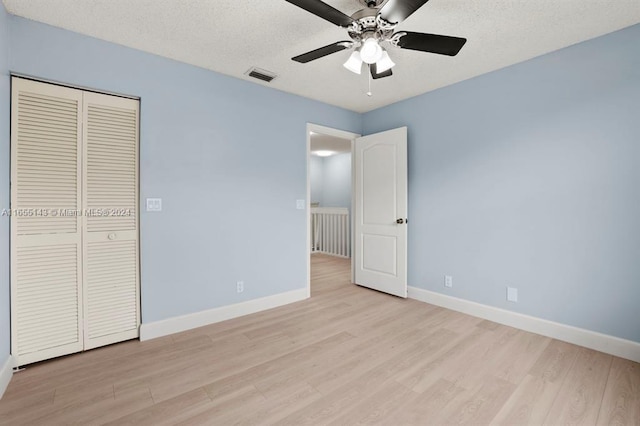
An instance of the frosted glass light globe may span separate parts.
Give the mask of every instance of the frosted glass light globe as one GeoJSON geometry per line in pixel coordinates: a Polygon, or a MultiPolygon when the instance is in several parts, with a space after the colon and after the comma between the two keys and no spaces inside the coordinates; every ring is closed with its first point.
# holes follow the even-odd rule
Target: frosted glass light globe
{"type": "Polygon", "coordinates": [[[357,74],[361,74],[362,62],[363,62],[360,56],[360,54],[356,49],[351,55],[347,61],[343,64],[344,67],[353,72],[357,74]]]}
{"type": "Polygon", "coordinates": [[[382,56],[382,49],[375,38],[369,38],[364,41],[360,50],[360,56],[363,62],[370,64],[376,63],[382,56]]]}
{"type": "Polygon", "coordinates": [[[383,51],[381,58],[376,64],[377,66],[377,73],[382,73],[390,69],[395,66],[395,64],[391,59],[386,51],[383,51]]]}

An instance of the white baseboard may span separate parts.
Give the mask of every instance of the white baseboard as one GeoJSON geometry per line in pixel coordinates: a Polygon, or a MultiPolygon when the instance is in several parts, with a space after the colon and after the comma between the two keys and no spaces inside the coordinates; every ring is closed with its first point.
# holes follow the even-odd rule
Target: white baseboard
{"type": "Polygon", "coordinates": [[[144,341],[192,329],[227,320],[273,308],[300,301],[308,298],[307,292],[307,288],[301,289],[278,294],[235,304],[153,322],[140,324],[140,340],[144,341]]]}
{"type": "Polygon", "coordinates": [[[0,397],[1,399],[5,391],[8,386],[13,374],[13,368],[14,364],[13,362],[13,358],[10,354],[0,370],[0,397]]]}
{"type": "Polygon", "coordinates": [[[408,287],[408,297],[414,299],[506,325],[592,349],[640,363],[640,343],[596,332],[567,325],[494,307],[414,287],[408,287]]]}

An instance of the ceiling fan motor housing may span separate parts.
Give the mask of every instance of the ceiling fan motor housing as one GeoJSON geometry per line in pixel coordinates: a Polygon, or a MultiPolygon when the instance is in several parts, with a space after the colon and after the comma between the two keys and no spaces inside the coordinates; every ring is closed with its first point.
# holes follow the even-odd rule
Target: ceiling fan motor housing
{"type": "Polygon", "coordinates": [[[359,0],[360,3],[369,8],[376,8],[381,5],[384,1],[385,0],[359,0]]]}
{"type": "MultiPolygon", "coordinates": [[[[364,9],[354,13],[351,17],[354,20],[352,24],[347,30],[350,36],[354,41],[359,42],[371,37],[374,37],[378,40],[382,41],[388,39],[393,32],[394,25],[387,22],[378,15],[377,9],[364,9]]],[[[382,4],[382,1],[377,2],[382,4]]]]}

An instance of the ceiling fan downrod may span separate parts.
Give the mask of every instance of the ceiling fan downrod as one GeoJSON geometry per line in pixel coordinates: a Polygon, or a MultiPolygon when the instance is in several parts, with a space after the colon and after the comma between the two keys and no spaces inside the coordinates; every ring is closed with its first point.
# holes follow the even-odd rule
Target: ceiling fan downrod
{"type": "Polygon", "coordinates": [[[384,1],[385,0],[359,0],[360,3],[365,6],[369,8],[376,8],[381,5],[384,1]]]}

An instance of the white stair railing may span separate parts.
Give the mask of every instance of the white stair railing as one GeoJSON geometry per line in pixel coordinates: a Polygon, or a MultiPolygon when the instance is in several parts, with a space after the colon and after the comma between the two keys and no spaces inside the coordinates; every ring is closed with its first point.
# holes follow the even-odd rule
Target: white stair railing
{"type": "Polygon", "coordinates": [[[311,251],[349,258],[351,253],[351,243],[349,213],[347,208],[337,208],[311,207],[311,240],[312,244],[311,251]]]}

